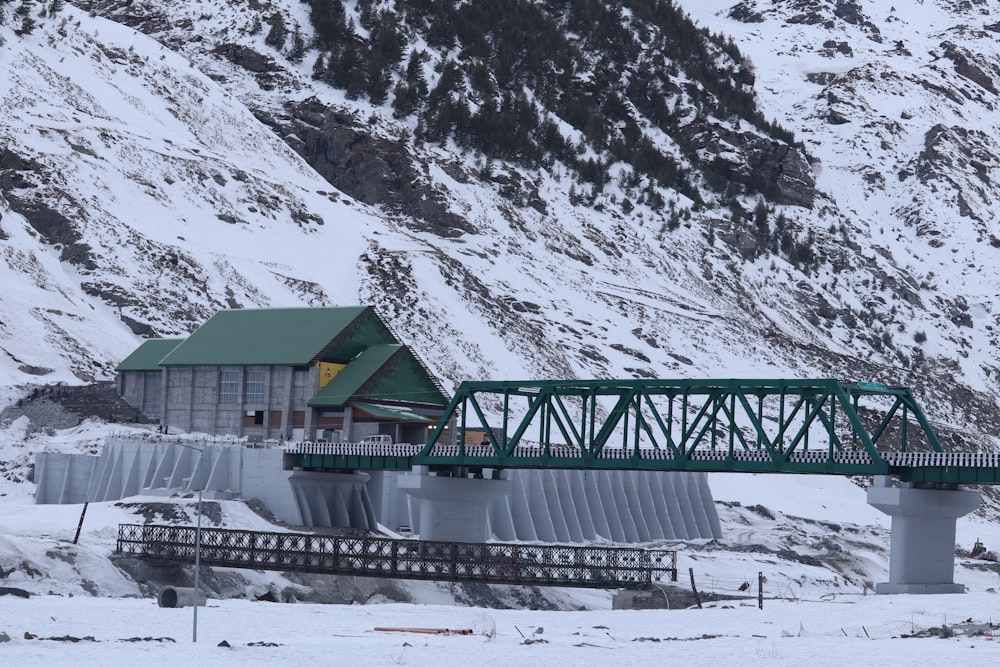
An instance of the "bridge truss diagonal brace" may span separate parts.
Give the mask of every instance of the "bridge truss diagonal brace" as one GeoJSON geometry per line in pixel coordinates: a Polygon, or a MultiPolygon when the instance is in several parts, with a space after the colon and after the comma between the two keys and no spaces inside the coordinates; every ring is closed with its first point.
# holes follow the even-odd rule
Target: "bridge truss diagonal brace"
{"type": "Polygon", "coordinates": [[[743,469],[841,474],[891,474],[883,451],[908,451],[907,432],[935,451],[944,451],[909,389],[866,382],[844,382],[833,379],[630,380],[467,381],[461,384],[427,443],[412,461],[428,465],[471,465],[491,467],[611,467],[642,469],[743,469]],[[468,430],[483,430],[489,447],[466,447],[468,430]],[[448,421],[457,421],[456,442],[439,442],[448,421]],[[436,446],[457,444],[457,455],[436,446]]]}

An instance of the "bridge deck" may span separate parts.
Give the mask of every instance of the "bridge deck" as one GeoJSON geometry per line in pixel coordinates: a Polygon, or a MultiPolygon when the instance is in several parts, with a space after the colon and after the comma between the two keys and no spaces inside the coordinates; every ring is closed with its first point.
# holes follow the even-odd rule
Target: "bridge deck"
{"type": "Polygon", "coordinates": [[[499,458],[492,447],[480,445],[461,448],[456,445],[436,445],[426,452],[423,445],[406,444],[380,445],[345,443],[290,443],[284,447],[292,466],[307,469],[409,470],[416,465],[493,468],[633,469],[637,470],[822,474],[897,475],[904,481],[934,483],[1000,484],[1000,453],[930,452],[898,451],[878,452],[882,460],[876,460],[865,450],[832,451],[828,450],[795,451],[775,456],[765,450],[719,450],[697,449],[679,457],[671,450],[647,448],[626,449],[604,448],[597,455],[589,456],[584,450],[565,446],[535,447],[523,445],[513,448],[508,455],[499,458]]]}
{"type": "MultiPolygon", "coordinates": [[[[446,581],[474,581],[480,583],[567,587],[645,589],[677,578],[676,551],[619,547],[585,547],[520,544],[437,542],[364,536],[357,537],[202,528],[199,561],[202,565],[373,577],[446,581]]],[[[116,554],[145,560],[194,563],[196,548],[196,527],[182,526],[120,524],[116,554]]]]}
{"type": "Polygon", "coordinates": [[[649,380],[578,380],[463,382],[425,445],[325,445],[305,443],[287,448],[286,467],[319,470],[407,470],[422,464],[440,470],[468,468],[547,468],[864,475],[894,475],[907,482],[986,484],[1000,484],[1000,455],[947,452],[909,389],[865,382],[843,382],[831,379],[783,380],[649,380]],[[482,445],[444,444],[453,440],[463,443],[483,437],[482,445]]]}

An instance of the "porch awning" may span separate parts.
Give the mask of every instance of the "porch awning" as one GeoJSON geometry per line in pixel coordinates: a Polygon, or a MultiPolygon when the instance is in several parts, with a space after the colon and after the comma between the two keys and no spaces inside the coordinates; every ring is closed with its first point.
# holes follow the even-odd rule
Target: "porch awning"
{"type": "Polygon", "coordinates": [[[435,423],[436,419],[429,416],[420,414],[416,412],[411,408],[400,406],[393,406],[364,403],[354,403],[353,407],[373,417],[400,421],[404,421],[428,423],[435,423]]]}

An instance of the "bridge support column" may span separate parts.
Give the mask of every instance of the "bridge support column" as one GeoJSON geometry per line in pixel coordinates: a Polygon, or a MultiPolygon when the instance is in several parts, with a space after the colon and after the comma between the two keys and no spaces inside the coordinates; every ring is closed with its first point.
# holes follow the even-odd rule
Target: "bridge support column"
{"type": "Polygon", "coordinates": [[[867,490],[868,504],[892,517],[891,526],[889,581],[877,584],[876,592],[880,594],[907,593],[964,593],[964,585],[954,583],[954,556],[957,518],[975,510],[981,502],[981,494],[977,491],[963,490],[954,485],[917,486],[904,481],[897,487],[892,487],[886,476],[876,476],[872,487],[867,490]]]}
{"type": "Polygon", "coordinates": [[[367,530],[377,530],[377,521],[364,484],[371,478],[367,473],[356,473],[352,474],[316,472],[296,470],[291,475],[288,480],[299,509],[303,525],[326,527],[349,527],[367,530]]]}
{"type": "Polygon", "coordinates": [[[419,501],[419,535],[421,540],[468,542],[484,542],[491,538],[491,528],[489,524],[489,507],[494,500],[509,494],[512,487],[510,480],[460,477],[432,476],[428,474],[411,474],[399,475],[397,487],[419,501]]]}

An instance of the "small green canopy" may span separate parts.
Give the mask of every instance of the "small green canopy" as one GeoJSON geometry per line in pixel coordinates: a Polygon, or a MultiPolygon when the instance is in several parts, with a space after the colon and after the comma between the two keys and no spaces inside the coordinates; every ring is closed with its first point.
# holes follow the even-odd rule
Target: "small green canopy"
{"type": "Polygon", "coordinates": [[[437,419],[417,413],[413,409],[401,406],[378,405],[366,403],[354,403],[354,407],[375,418],[398,420],[413,422],[435,423],[437,419]]]}
{"type": "Polygon", "coordinates": [[[372,345],[353,360],[308,402],[308,406],[320,408],[342,408],[350,401],[360,400],[375,405],[382,401],[440,406],[447,405],[448,399],[435,384],[433,380],[407,347],[398,344],[394,345],[372,345]]]}
{"type": "Polygon", "coordinates": [[[351,362],[339,373],[318,393],[307,404],[312,407],[342,407],[361,390],[364,385],[398,352],[403,349],[403,345],[377,345],[369,348],[351,362]]]}

